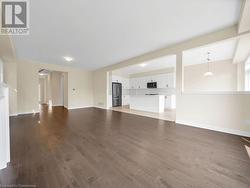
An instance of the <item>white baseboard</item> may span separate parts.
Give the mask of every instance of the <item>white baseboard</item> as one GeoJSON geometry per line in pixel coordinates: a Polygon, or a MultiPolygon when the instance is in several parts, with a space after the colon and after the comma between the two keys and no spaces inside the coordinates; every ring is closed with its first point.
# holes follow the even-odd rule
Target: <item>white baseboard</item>
{"type": "Polygon", "coordinates": [[[67,108],[68,110],[77,109],[86,108],[90,108],[94,106],[82,106],[80,107],[71,107],[67,108]]]}
{"type": "Polygon", "coordinates": [[[33,111],[35,112],[31,111],[33,112],[21,112],[16,115],[20,115],[33,114],[40,113],[40,111],[33,111]]]}
{"type": "Polygon", "coordinates": [[[12,114],[8,115],[11,117],[16,116],[18,116],[17,112],[16,114],[12,114]]]}
{"type": "Polygon", "coordinates": [[[103,110],[107,110],[109,109],[101,106],[93,106],[94,108],[105,109],[103,110]]]}
{"type": "Polygon", "coordinates": [[[88,108],[98,108],[106,110],[108,109],[103,107],[97,106],[84,106],[82,107],[71,107],[69,108],[65,107],[69,110],[75,109],[88,108]]]}
{"type": "Polygon", "coordinates": [[[199,124],[192,122],[180,120],[176,120],[176,123],[179,124],[187,126],[189,126],[205,129],[221,132],[226,133],[237,135],[241,136],[250,137],[250,132],[246,131],[244,131],[232,129],[221,127],[217,127],[203,124],[199,124]]]}

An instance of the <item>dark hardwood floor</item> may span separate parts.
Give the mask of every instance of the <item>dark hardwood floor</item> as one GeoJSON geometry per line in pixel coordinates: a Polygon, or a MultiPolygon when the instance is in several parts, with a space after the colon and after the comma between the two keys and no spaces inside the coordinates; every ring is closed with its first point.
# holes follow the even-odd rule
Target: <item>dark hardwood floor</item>
{"type": "Polygon", "coordinates": [[[197,188],[250,188],[250,159],[245,148],[250,146],[250,139],[232,135],[179,125],[165,121],[153,119],[135,115],[93,108],[80,109],[68,111],[61,107],[54,107],[51,111],[44,107],[42,113],[33,115],[23,115],[11,118],[11,162],[8,168],[0,171],[0,185],[13,184],[33,185],[42,188],[85,187],[118,188],[155,188],[159,187],[176,188],[184,188],[188,187],[197,188]]]}

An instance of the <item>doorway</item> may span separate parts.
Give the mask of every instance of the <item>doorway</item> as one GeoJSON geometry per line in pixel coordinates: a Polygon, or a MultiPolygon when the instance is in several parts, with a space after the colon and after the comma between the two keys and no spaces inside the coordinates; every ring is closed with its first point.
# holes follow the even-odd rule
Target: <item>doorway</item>
{"type": "Polygon", "coordinates": [[[40,69],[38,73],[39,75],[39,82],[38,86],[39,94],[39,104],[42,105],[48,105],[49,107],[56,106],[61,106],[68,107],[67,100],[67,73],[63,72],[50,70],[44,69],[40,69]]]}

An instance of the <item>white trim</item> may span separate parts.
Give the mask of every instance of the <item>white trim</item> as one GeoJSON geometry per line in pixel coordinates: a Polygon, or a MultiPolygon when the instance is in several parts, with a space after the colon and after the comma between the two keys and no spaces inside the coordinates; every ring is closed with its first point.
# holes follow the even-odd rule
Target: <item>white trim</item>
{"type": "Polygon", "coordinates": [[[66,105],[62,106],[67,109],[68,109],[68,106],[64,106],[66,105]]]}
{"type": "Polygon", "coordinates": [[[105,110],[109,110],[109,108],[107,108],[100,106],[92,106],[95,108],[104,109],[105,110]]]}
{"type": "Polygon", "coordinates": [[[176,124],[184,125],[185,126],[189,126],[205,129],[221,132],[230,134],[237,135],[241,136],[250,137],[250,131],[248,132],[249,131],[244,131],[238,130],[227,128],[221,127],[217,127],[204,124],[200,124],[193,122],[191,122],[183,120],[176,120],[176,124]]]}
{"type": "Polygon", "coordinates": [[[200,91],[194,92],[187,92],[183,91],[182,94],[183,95],[250,95],[250,91],[210,91],[198,92],[200,91]]]}
{"type": "Polygon", "coordinates": [[[90,108],[94,106],[82,106],[80,107],[72,107],[66,108],[69,110],[77,109],[90,108]]]}
{"type": "Polygon", "coordinates": [[[33,112],[21,112],[16,115],[21,115],[32,114],[36,114],[41,112],[39,111],[33,111],[35,112],[31,111],[33,112]]]}
{"type": "Polygon", "coordinates": [[[52,107],[63,106],[63,104],[62,104],[56,104],[51,106],[54,106],[52,107]]]}
{"type": "Polygon", "coordinates": [[[9,115],[10,117],[17,116],[19,115],[16,113],[15,114],[11,114],[9,115]]]}
{"type": "Polygon", "coordinates": [[[1,95],[0,102],[0,169],[6,168],[7,167],[7,163],[10,162],[10,140],[9,121],[9,89],[2,84],[0,82],[0,97],[1,95]]]}

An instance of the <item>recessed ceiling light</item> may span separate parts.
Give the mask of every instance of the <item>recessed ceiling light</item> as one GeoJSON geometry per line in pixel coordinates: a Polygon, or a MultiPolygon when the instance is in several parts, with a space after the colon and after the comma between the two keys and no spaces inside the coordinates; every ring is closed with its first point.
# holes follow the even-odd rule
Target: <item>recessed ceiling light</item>
{"type": "Polygon", "coordinates": [[[140,64],[141,67],[144,67],[148,64],[145,63],[140,64]]]}
{"type": "Polygon", "coordinates": [[[63,58],[68,62],[70,62],[74,60],[72,57],[68,56],[64,56],[63,58]]]}
{"type": "Polygon", "coordinates": [[[206,73],[205,71],[204,76],[213,76],[213,73],[209,71],[207,72],[206,73]]]}

